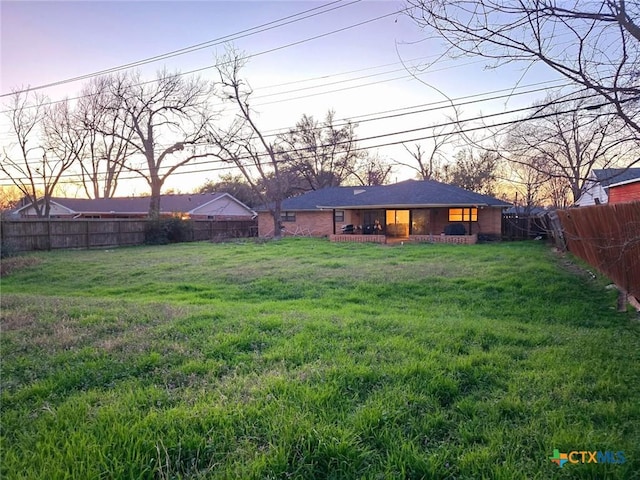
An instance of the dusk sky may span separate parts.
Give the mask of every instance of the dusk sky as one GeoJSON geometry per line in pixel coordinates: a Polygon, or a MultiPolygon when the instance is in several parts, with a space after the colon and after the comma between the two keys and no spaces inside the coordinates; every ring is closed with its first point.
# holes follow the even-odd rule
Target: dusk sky
{"type": "MultiPolygon", "coordinates": [[[[97,2],[90,1],[62,2],[1,1],[1,94],[6,94],[17,88],[36,87],[116,67],[228,36],[317,7],[324,7],[307,13],[308,19],[290,18],[288,25],[265,27],[266,31],[235,39],[232,43],[252,57],[242,74],[254,89],[254,104],[262,129],[269,131],[291,127],[304,113],[322,119],[329,108],[335,110],[337,119],[349,118],[359,121],[358,136],[362,138],[421,128],[446,121],[450,109],[365,122],[367,118],[389,115],[385,113],[445,100],[441,92],[452,98],[510,89],[555,79],[543,68],[530,70],[523,76],[524,66],[493,70],[477,59],[438,58],[443,50],[439,40],[431,40],[401,11],[407,6],[401,1],[343,1],[339,2],[206,1],[186,2],[125,1],[97,2]],[[420,82],[404,69],[401,60],[409,67],[418,67],[420,82]]],[[[152,78],[155,71],[162,68],[184,72],[201,69],[202,78],[214,79],[214,57],[225,50],[222,42],[218,45],[140,66],[144,77],[152,78]]],[[[479,102],[461,107],[464,118],[525,107],[544,96],[544,91],[488,102],[479,102]]],[[[432,133],[429,129],[402,135],[390,135],[363,143],[390,160],[409,161],[408,155],[401,146],[373,148],[382,144],[425,137],[432,133]]],[[[216,173],[202,165],[185,170],[200,170],[197,175],[185,174],[177,176],[165,186],[187,192],[201,185],[206,178],[215,179],[216,173]]],[[[58,86],[37,90],[54,101],[79,94],[83,82],[69,82],[58,86]]],[[[145,183],[131,182],[119,194],[146,193],[145,183]]],[[[414,176],[409,170],[397,169],[394,178],[400,180],[414,176]]],[[[0,140],[3,144],[10,140],[3,122],[0,140]]],[[[495,121],[504,121],[509,117],[498,117],[495,121]]]]}

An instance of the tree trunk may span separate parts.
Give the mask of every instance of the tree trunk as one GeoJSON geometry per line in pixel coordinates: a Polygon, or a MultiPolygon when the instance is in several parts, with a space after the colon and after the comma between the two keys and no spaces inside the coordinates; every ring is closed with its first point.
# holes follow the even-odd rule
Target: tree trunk
{"type": "Polygon", "coordinates": [[[271,212],[273,217],[274,223],[274,239],[277,240],[281,239],[282,235],[281,224],[281,202],[276,200],[274,207],[271,212]]]}
{"type": "Polygon", "coordinates": [[[156,181],[151,184],[151,194],[149,206],[149,210],[148,215],[150,220],[158,220],[160,216],[160,201],[161,189],[162,183],[156,181]]]}

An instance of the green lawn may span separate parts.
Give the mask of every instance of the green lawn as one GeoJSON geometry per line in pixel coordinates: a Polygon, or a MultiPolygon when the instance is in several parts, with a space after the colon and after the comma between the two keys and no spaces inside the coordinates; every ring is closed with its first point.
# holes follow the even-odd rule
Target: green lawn
{"type": "Polygon", "coordinates": [[[38,254],[1,281],[1,479],[134,479],[141,478],[238,479],[349,479],[444,478],[457,479],[640,478],[640,325],[634,313],[615,312],[615,293],[539,243],[509,243],[468,246],[335,244],[315,239],[289,239],[269,243],[191,244],[38,254]],[[564,453],[572,451],[624,452],[625,464],[567,463],[562,469],[549,460],[555,448],[564,453]]]}

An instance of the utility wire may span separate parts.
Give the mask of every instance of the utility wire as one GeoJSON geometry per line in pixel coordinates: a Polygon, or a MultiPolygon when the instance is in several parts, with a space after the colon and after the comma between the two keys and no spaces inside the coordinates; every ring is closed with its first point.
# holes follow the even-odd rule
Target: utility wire
{"type": "Polygon", "coordinates": [[[231,34],[162,54],[110,68],[50,83],[24,89],[14,92],[7,93],[0,95],[0,98],[18,93],[23,93],[48,88],[120,71],[189,53],[260,33],[304,20],[358,3],[363,0],[354,0],[348,3],[336,6],[320,12],[314,12],[342,2],[344,0],[336,0],[329,3],[300,12],[231,34]],[[311,11],[316,13],[309,14],[311,11]]]}
{"type": "MultiPolygon", "coordinates": [[[[356,139],[357,142],[380,139],[392,136],[418,132],[422,130],[433,129],[488,118],[532,109],[530,107],[515,109],[508,112],[503,112],[457,121],[448,122],[437,125],[405,130],[356,139]]],[[[497,122],[489,126],[485,125],[460,129],[457,133],[468,133],[485,129],[512,125],[532,120],[547,118],[562,114],[573,113],[584,110],[580,107],[557,112],[536,115],[525,118],[497,122]]],[[[435,133],[429,135],[377,144],[364,147],[359,146],[351,151],[362,151],[431,139],[438,138],[449,133],[435,133]]],[[[171,175],[212,172],[238,168],[233,164],[228,166],[184,171],[176,171],[171,175]]],[[[59,177],[73,178],[77,180],[61,181],[57,183],[77,183],[78,174],[63,174],[59,177]]],[[[227,162],[223,160],[207,161],[189,163],[189,165],[198,165],[227,162]]],[[[119,177],[119,180],[126,180],[141,179],[140,174],[130,177],[119,177]]],[[[236,160],[251,160],[253,157],[240,157],[236,160]]],[[[22,177],[15,180],[29,181],[28,177],[22,177]]],[[[256,155],[258,157],[264,157],[269,155],[265,153],[256,155]]],[[[335,143],[337,145],[345,144],[349,141],[335,143]]],[[[568,99],[557,103],[572,101],[572,99],[568,99]]],[[[278,160],[277,163],[283,163],[287,160],[278,160]]],[[[291,153],[297,150],[291,150],[283,153],[291,153]]],[[[12,184],[0,184],[5,187],[12,184]]],[[[603,102],[600,107],[607,106],[603,102]]],[[[165,168],[172,168],[168,164],[165,168]]],[[[38,186],[44,182],[37,182],[38,186]]]]}
{"type": "MultiPolygon", "coordinates": [[[[383,15],[338,29],[301,40],[244,56],[240,60],[245,60],[275,52],[287,48],[322,38],[354,28],[386,18],[400,13],[405,10],[400,10],[383,15]]],[[[177,76],[183,76],[198,73],[224,65],[226,63],[220,63],[216,65],[203,67],[185,72],[176,73],[177,76]]],[[[64,102],[68,100],[78,100],[84,98],[88,98],[99,94],[95,94],[81,95],[80,96],[42,103],[41,106],[51,105],[64,102]]],[[[159,80],[154,79],[138,83],[131,86],[141,86],[155,83],[159,80]]],[[[35,89],[26,89],[20,92],[14,92],[0,95],[0,98],[33,90],[35,89]]],[[[10,110],[0,111],[2,114],[10,113],[16,109],[8,109],[10,110]]],[[[35,108],[27,106],[25,109],[35,108]]],[[[352,88],[359,88],[357,86],[352,88]]]]}
{"type": "MultiPolygon", "coordinates": [[[[449,101],[442,100],[425,104],[369,114],[354,117],[352,118],[370,117],[373,115],[381,115],[373,118],[367,118],[354,122],[350,119],[341,119],[332,125],[336,129],[351,124],[358,124],[389,119],[402,117],[415,114],[426,113],[449,108],[475,104],[507,98],[511,98],[515,96],[547,91],[548,87],[541,87],[519,92],[514,92],[512,88],[498,90],[460,97],[449,101]],[[404,110],[420,108],[421,109],[400,113],[395,112],[404,110]],[[484,95],[494,95],[487,98],[473,99],[484,95]],[[504,92],[509,92],[499,95],[495,95],[504,92]]],[[[287,127],[282,129],[266,130],[263,135],[266,138],[273,138],[283,134],[294,133],[302,131],[299,129],[287,127]]],[[[546,85],[555,81],[545,81],[519,87],[523,88],[531,86],[546,85]]],[[[42,158],[30,158],[29,162],[39,163],[42,158]]],[[[158,149],[164,149],[170,145],[155,144],[158,149]]],[[[514,111],[501,112],[491,115],[500,115],[514,113],[514,111]]],[[[210,144],[202,141],[194,146],[205,146],[210,144]]],[[[312,131],[321,130],[326,127],[320,125],[312,131]]],[[[421,128],[438,128],[440,125],[435,125],[421,128]]],[[[528,110],[536,107],[525,107],[524,110],[528,110]]],[[[592,96],[582,97],[583,98],[589,98],[592,96]]],[[[162,153],[159,150],[155,153],[162,153]]]]}

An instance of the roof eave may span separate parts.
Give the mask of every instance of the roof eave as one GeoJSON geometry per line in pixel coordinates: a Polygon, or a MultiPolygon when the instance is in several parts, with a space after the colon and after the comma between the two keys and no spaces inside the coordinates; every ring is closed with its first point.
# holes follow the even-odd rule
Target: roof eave
{"type": "Polygon", "coordinates": [[[455,207],[495,207],[508,208],[511,204],[498,205],[494,205],[486,203],[477,202],[473,203],[464,203],[447,203],[437,204],[433,203],[427,204],[383,204],[361,205],[338,205],[334,206],[318,205],[317,209],[388,209],[390,208],[397,209],[434,208],[455,207]]]}
{"type": "Polygon", "coordinates": [[[611,184],[607,187],[609,188],[613,187],[617,187],[629,184],[640,182],[640,178],[635,178],[631,179],[619,182],[614,184],[611,184]]]}

